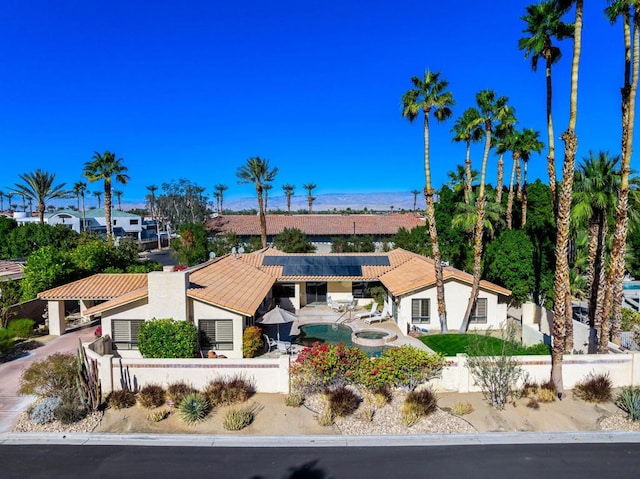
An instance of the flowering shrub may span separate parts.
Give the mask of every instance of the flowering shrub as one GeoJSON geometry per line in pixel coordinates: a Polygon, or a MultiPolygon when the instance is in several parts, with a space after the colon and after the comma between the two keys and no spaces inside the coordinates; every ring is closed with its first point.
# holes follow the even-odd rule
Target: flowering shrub
{"type": "Polygon", "coordinates": [[[304,350],[300,353],[291,371],[294,387],[303,390],[314,391],[328,387],[341,386],[348,384],[361,384],[361,372],[369,366],[369,360],[365,353],[355,347],[349,347],[342,344],[314,343],[312,347],[304,350]]]}
{"type": "Polygon", "coordinates": [[[440,375],[446,361],[441,354],[432,354],[409,345],[386,349],[379,358],[372,359],[368,368],[363,371],[363,383],[368,387],[374,389],[382,387],[395,387],[411,391],[421,384],[440,375]]]}
{"type": "Polygon", "coordinates": [[[258,355],[264,346],[264,343],[262,335],[262,331],[259,327],[255,326],[250,326],[244,329],[243,336],[243,341],[242,345],[244,358],[252,358],[258,355]]]}

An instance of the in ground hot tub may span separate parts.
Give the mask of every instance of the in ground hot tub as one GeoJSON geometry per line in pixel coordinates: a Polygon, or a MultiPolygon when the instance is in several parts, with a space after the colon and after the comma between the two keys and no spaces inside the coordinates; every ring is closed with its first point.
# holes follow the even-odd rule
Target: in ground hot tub
{"type": "Polygon", "coordinates": [[[361,330],[353,333],[351,339],[354,344],[371,347],[382,346],[397,339],[397,335],[394,333],[389,331],[378,329],[371,329],[367,330],[361,330]]]}

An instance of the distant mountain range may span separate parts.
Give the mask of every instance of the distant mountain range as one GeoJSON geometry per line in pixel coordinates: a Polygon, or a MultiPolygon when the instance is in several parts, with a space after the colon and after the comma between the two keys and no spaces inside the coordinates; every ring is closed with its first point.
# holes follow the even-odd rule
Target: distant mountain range
{"type": "MultiPolygon", "coordinates": [[[[360,210],[364,209],[380,211],[389,211],[393,205],[393,211],[408,210],[413,210],[414,196],[409,192],[384,192],[382,193],[358,193],[336,194],[318,194],[313,204],[313,211],[342,210],[349,208],[353,210],[360,210]]],[[[247,197],[245,198],[232,198],[224,200],[224,208],[236,211],[251,209],[257,209],[257,197],[247,197]]],[[[291,198],[291,211],[308,209],[307,195],[296,195],[291,198]]],[[[277,209],[286,210],[286,197],[281,195],[268,199],[268,209],[273,210],[277,209]]],[[[423,197],[418,195],[417,209],[423,208],[423,197]]]]}

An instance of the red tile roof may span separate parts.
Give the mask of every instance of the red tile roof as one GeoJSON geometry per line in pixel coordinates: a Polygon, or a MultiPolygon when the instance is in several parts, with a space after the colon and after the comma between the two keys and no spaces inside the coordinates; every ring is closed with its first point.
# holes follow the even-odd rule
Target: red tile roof
{"type": "Polygon", "coordinates": [[[74,299],[110,300],[144,287],[146,290],[147,284],[147,274],[97,274],[92,276],[45,291],[38,294],[38,298],[46,300],[74,299]]]}
{"type": "MultiPolygon", "coordinates": [[[[371,215],[361,214],[348,215],[326,214],[290,215],[266,215],[267,229],[267,235],[278,235],[286,228],[297,228],[309,236],[350,236],[354,234],[381,236],[392,236],[402,227],[410,230],[416,226],[425,226],[425,219],[408,212],[408,214],[371,215]]],[[[240,236],[257,236],[261,234],[258,215],[222,215],[207,221],[207,228],[215,234],[233,231],[240,236]]]]}

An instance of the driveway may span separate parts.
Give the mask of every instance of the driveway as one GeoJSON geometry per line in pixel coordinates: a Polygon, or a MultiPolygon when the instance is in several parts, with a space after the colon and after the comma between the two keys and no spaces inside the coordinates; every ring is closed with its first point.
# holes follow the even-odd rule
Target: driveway
{"type": "Polygon", "coordinates": [[[50,355],[58,352],[63,353],[75,353],[78,346],[78,340],[89,342],[94,339],[93,332],[96,327],[89,327],[64,334],[65,335],[48,340],[50,338],[43,338],[47,342],[42,346],[31,351],[25,356],[15,360],[0,364],[0,401],[0,433],[12,431],[19,414],[26,409],[35,399],[31,396],[19,396],[18,392],[22,372],[34,362],[45,358],[50,355]]]}

